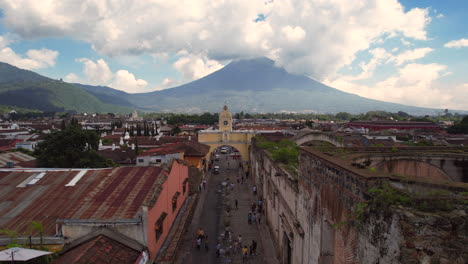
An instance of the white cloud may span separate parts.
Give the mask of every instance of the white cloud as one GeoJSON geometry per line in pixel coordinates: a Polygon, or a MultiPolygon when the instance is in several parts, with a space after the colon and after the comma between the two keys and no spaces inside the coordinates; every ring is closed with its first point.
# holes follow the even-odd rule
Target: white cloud
{"type": "Polygon", "coordinates": [[[331,86],[347,92],[353,93],[370,98],[380,100],[423,107],[441,107],[439,108],[449,107],[455,109],[466,109],[468,104],[463,105],[464,101],[466,104],[468,100],[459,94],[466,94],[466,87],[451,88],[442,86],[437,83],[438,79],[450,73],[446,72],[447,66],[433,63],[431,64],[408,64],[399,70],[399,75],[392,76],[382,81],[369,85],[363,85],[354,83],[345,79],[340,78],[332,81],[328,80],[324,83],[331,86]],[[459,103],[453,99],[458,98],[459,103]],[[459,93],[464,89],[465,93],[459,93]]]}
{"type": "Polygon", "coordinates": [[[98,59],[96,62],[88,58],[81,58],[76,61],[83,63],[83,78],[81,78],[77,75],[73,73],[68,74],[64,79],[67,82],[77,82],[86,84],[107,86],[130,93],[134,93],[147,92],[148,81],[141,79],[137,79],[134,74],[126,70],[118,70],[117,72],[113,73],[104,59],[98,59]]]}
{"type": "Polygon", "coordinates": [[[411,45],[411,42],[408,41],[402,38],[400,40],[403,45],[407,46],[411,45]]]}
{"type": "Polygon", "coordinates": [[[11,42],[11,40],[6,36],[1,36],[0,34],[0,48],[2,49],[8,46],[11,42]]]}
{"type": "Polygon", "coordinates": [[[120,70],[115,73],[115,75],[114,80],[110,86],[116,89],[118,89],[129,93],[133,93],[144,92],[148,84],[145,80],[141,79],[136,79],[134,75],[126,70],[120,70]]]}
{"type": "MultiPolygon", "coordinates": [[[[29,70],[45,68],[50,67],[55,65],[55,61],[59,53],[48,49],[42,49],[38,50],[32,49],[27,51],[25,56],[18,54],[9,47],[3,47],[0,51],[0,61],[8,63],[20,68],[29,70]]],[[[9,42],[4,40],[4,44],[5,43],[9,42]]]]}
{"type": "Polygon", "coordinates": [[[182,83],[178,80],[170,78],[165,78],[161,83],[161,84],[156,86],[151,89],[151,91],[157,91],[166,89],[176,87],[176,86],[181,84],[182,83]]]}
{"type": "Polygon", "coordinates": [[[27,51],[27,55],[30,59],[44,63],[47,66],[54,66],[55,64],[55,60],[58,56],[58,52],[47,49],[43,49],[39,50],[32,49],[27,51]]]}
{"type": "Polygon", "coordinates": [[[394,61],[397,65],[401,65],[407,62],[416,60],[425,57],[428,53],[433,51],[433,48],[429,48],[425,47],[427,48],[419,48],[411,50],[406,50],[408,51],[403,52],[396,56],[389,59],[389,61],[394,61]]]}
{"type": "MultiPolygon", "coordinates": [[[[112,1],[89,0],[85,1],[63,0],[38,1],[34,0],[16,0],[14,1],[0,1],[3,17],[2,21],[11,31],[24,38],[38,38],[48,36],[67,36],[91,43],[93,48],[101,54],[114,56],[143,54],[176,53],[182,50],[187,50],[189,54],[205,54],[207,60],[219,61],[260,56],[268,56],[292,72],[306,74],[320,80],[353,61],[357,52],[368,49],[372,43],[381,42],[383,36],[399,36],[408,39],[427,40],[425,26],[431,21],[427,9],[414,8],[408,11],[396,0],[336,0],[330,1],[312,0],[256,1],[247,0],[227,1],[218,0],[178,1],[134,1],[130,0],[112,1]],[[261,14],[266,15],[266,20],[257,23],[254,21],[261,14]]],[[[185,69],[187,76],[201,76],[197,71],[185,69]]]]}
{"type": "Polygon", "coordinates": [[[186,80],[192,80],[201,78],[209,74],[222,68],[223,65],[216,61],[207,59],[206,57],[193,55],[191,54],[187,54],[176,61],[173,65],[174,68],[181,72],[186,80]]]}
{"type": "Polygon", "coordinates": [[[102,59],[100,59],[95,62],[87,58],[81,58],[76,61],[83,63],[83,72],[88,84],[97,85],[107,85],[112,78],[113,78],[113,74],[110,69],[106,62],[102,59]]]}
{"type": "Polygon", "coordinates": [[[80,82],[80,78],[75,74],[73,73],[69,73],[71,74],[66,75],[64,79],[65,82],[72,83],[76,83],[80,82]]]}
{"type": "Polygon", "coordinates": [[[301,40],[305,37],[306,33],[305,33],[304,29],[299,26],[294,27],[288,26],[281,28],[282,33],[286,36],[287,40],[294,42],[300,41],[301,40]]]}
{"type": "Polygon", "coordinates": [[[388,59],[392,57],[392,55],[388,53],[385,49],[381,48],[376,48],[369,51],[369,53],[373,56],[369,62],[367,63],[360,63],[360,68],[361,66],[362,71],[360,74],[356,75],[342,76],[341,79],[349,81],[362,80],[370,78],[373,74],[377,66],[383,61],[388,59]]]}
{"type": "Polygon", "coordinates": [[[451,41],[445,44],[444,43],[444,47],[449,48],[455,48],[468,47],[468,39],[461,38],[463,39],[455,40],[451,41]]]}

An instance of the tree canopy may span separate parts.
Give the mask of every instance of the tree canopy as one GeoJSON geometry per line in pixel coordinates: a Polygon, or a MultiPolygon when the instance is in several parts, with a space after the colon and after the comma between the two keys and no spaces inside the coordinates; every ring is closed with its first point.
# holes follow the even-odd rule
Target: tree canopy
{"type": "Polygon", "coordinates": [[[448,131],[449,133],[458,134],[468,134],[468,116],[465,116],[461,121],[461,122],[449,128],[448,131]]]}
{"type": "Polygon", "coordinates": [[[76,123],[72,123],[60,131],[55,131],[48,135],[44,141],[38,144],[38,146],[34,153],[37,159],[37,164],[39,167],[58,168],[93,168],[108,167],[116,165],[111,160],[107,160],[97,153],[99,141],[99,137],[96,132],[84,130],[76,123]]]}

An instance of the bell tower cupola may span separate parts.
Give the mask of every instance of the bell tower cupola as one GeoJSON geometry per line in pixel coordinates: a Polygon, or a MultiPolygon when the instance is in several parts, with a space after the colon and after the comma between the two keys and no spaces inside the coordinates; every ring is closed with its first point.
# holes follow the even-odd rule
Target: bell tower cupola
{"type": "Polygon", "coordinates": [[[223,110],[223,111],[219,113],[219,127],[220,131],[232,131],[232,115],[228,110],[228,109],[227,105],[224,105],[223,110]]]}

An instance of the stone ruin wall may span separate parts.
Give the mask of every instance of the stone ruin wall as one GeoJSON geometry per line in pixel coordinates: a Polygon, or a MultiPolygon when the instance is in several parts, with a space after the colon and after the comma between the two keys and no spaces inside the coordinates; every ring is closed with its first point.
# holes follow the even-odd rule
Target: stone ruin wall
{"type": "MultiPolygon", "coordinates": [[[[468,216],[466,212],[467,206],[457,206],[450,211],[425,213],[411,208],[401,207],[384,212],[372,210],[371,213],[366,214],[364,221],[358,225],[350,220],[357,205],[368,200],[367,190],[373,186],[381,183],[381,179],[367,179],[308,152],[302,151],[300,158],[301,175],[300,186],[309,193],[319,198],[312,198],[304,195],[305,203],[310,203],[314,209],[314,200],[318,200],[319,207],[317,211],[315,221],[326,221],[333,222],[335,226],[335,251],[332,262],[323,263],[412,263],[465,263],[468,259],[468,250],[466,246],[468,242],[468,216]],[[347,224],[339,224],[344,220],[347,224]]],[[[430,186],[413,182],[408,183],[398,181],[394,184],[401,188],[421,191],[430,187],[434,190],[434,185],[430,186]]]]}
{"type": "MultiPolygon", "coordinates": [[[[279,166],[263,151],[253,146],[251,150],[251,174],[256,178],[265,197],[265,203],[271,205],[274,198],[281,195],[283,201],[276,200],[276,211],[271,210],[267,220],[275,241],[278,256],[284,260],[282,251],[284,247],[282,232],[288,230],[292,232],[293,259],[292,263],[317,263],[321,264],[344,263],[431,263],[466,263],[468,253],[464,246],[468,244],[467,237],[468,230],[466,208],[445,213],[425,213],[407,208],[392,209],[391,213],[373,212],[367,215],[361,224],[354,221],[356,208],[370,199],[367,192],[371,187],[382,183],[381,178],[368,179],[306,151],[301,150],[299,175],[295,179],[279,166]],[[289,220],[277,216],[285,211],[290,211],[289,220]],[[300,237],[293,224],[295,220],[304,234],[300,237]],[[287,229],[283,228],[286,222],[290,222],[287,229]]],[[[426,187],[413,184],[410,188],[421,189],[426,187]]],[[[403,185],[400,181],[396,185],[403,185]]]]}

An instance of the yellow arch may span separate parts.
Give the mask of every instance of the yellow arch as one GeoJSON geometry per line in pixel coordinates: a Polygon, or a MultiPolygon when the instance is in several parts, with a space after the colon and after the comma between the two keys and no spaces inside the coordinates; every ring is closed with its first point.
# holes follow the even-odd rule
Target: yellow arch
{"type": "MultiPolygon", "coordinates": [[[[198,141],[211,147],[206,156],[206,160],[210,160],[212,156],[212,152],[217,148],[221,146],[227,145],[236,148],[240,152],[243,163],[245,166],[249,161],[249,147],[251,143],[251,139],[255,136],[255,133],[248,131],[200,131],[198,135],[198,141]]],[[[247,168],[244,166],[245,170],[247,168]]]]}

